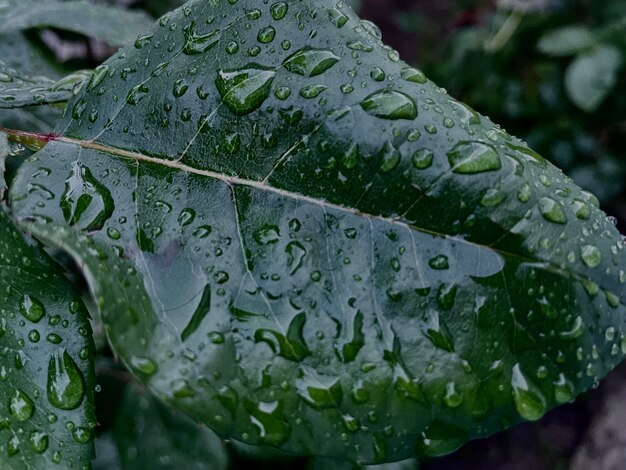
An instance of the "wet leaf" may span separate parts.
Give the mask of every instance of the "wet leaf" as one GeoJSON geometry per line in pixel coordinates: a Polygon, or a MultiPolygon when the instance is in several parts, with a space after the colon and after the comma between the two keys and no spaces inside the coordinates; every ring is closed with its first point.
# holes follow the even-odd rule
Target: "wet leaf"
{"type": "Polygon", "coordinates": [[[95,423],[93,404],[93,349],[87,313],[80,298],[60,271],[43,251],[16,231],[4,210],[0,210],[0,403],[0,467],[4,469],[55,468],[81,469],[88,466],[93,456],[93,430],[95,423]]]}
{"type": "Polygon", "coordinates": [[[0,34],[11,33],[32,28],[54,28],[70,31],[88,36],[110,44],[114,46],[122,46],[134,40],[137,35],[150,26],[151,21],[148,16],[143,13],[132,11],[118,7],[98,5],[88,1],[36,0],[5,0],[0,5],[0,34]]]}
{"type": "Polygon", "coordinates": [[[469,439],[484,436],[526,419],[531,421],[590,387],[623,358],[626,348],[623,324],[626,263],[622,238],[594,199],[523,143],[453,99],[381,43],[379,30],[332,0],[273,2],[195,0],[161,19],[148,35],[98,68],[81,93],[72,100],[57,132],[62,135],[22,166],[10,193],[13,211],[24,229],[73,255],[83,268],[116,353],[160,398],[221,434],[251,444],[272,446],[288,452],[376,463],[449,453],[469,439]],[[43,180],[36,173],[43,166],[51,170],[43,180]]]}

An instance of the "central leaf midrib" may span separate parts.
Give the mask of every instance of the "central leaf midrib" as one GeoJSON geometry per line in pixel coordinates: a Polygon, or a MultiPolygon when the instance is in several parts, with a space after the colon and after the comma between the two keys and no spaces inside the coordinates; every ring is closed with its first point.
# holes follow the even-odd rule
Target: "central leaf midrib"
{"type": "MultiPolygon", "coordinates": [[[[207,170],[198,169],[174,160],[168,160],[146,155],[139,152],[131,151],[92,141],[73,138],[62,136],[58,136],[55,141],[110,154],[114,156],[162,166],[191,174],[212,178],[223,182],[231,186],[244,186],[277,194],[289,198],[302,201],[354,215],[382,221],[390,224],[399,226],[425,234],[450,240],[490,251],[509,259],[513,258],[525,263],[541,263],[551,268],[555,272],[565,277],[571,277],[579,281],[588,280],[588,276],[582,275],[572,270],[568,271],[551,261],[542,259],[534,259],[518,254],[509,252],[492,246],[484,245],[448,234],[421,227],[400,220],[379,215],[362,212],[355,208],[343,206],[329,201],[308,196],[299,193],[270,186],[261,181],[247,179],[207,170]]],[[[600,286],[601,290],[605,292],[608,290],[600,286]]],[[[620,303],[625,305],[620,298],[620,303]]]]}

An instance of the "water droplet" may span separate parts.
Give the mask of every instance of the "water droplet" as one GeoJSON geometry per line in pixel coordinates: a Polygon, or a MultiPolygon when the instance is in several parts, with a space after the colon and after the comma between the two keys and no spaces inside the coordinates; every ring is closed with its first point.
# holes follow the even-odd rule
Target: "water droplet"
{"type": "Polygon", "coordinates": [[[30,399],[26,393],[21,390],[17,389],[10,399],[9,406],[9,410],[11,414],[16,420],[21,422],[30,419],[33,415],[35,411],[35,403],[30,399]]]}
{"type": "Polygon", "coordinates": [[[246,17],[249,19],[253,20],[257,20],[261,18],[262,14],[261,10],[257,9],[246,10],[246,17]]]}
{"type": "Polygon", "coordinates": [[[104,80],[110,69],[108,65],[101,65],[96,67],[86,88],[86,92],[90,92],[97,87],[101,85],[104,80]]]}
{"type": "Polygon", "coordinates": [[[401,75],[403,79],[414,83],[423,84],[427,82],[427,79],[423,72],[414,68],[410,67],[406,67],[401,70],[401,75]]]}
{"type": "Polygon", "coordinates": [[[422,149],[414,152],[412,159],[413,166],[417,169],[421,170],[430,168],[433,162],[434,156],[433,152],[427,149],[422,149]]]}
{"type": "Polygon", "coordinates": [[[401,157],[399,150],[389,141],[384,145],[382,152],[382,161],[380,165],[380,170],[383,174],[391,171],[397,167],[400,161],[401,157]]]}
{"type": "Polygon", "coordinates": [[[132,356],[129,361],[131,366],[142,374],[146,376],[150,376],[154,374],[157,370],[157,366],[155,362],[151,358],[140,356],[132,356]]]}
{"type": "Polygon", "coordinates": [[[342,28],[350,19],[341,11],[337,8],[333,8],[329,10],[329,17],[331,22],[338,28],[342,28]]]}
{"type": "Polygon", "coordinates": [[[422,434],[417,444],[418,453],[430,457],[439,457],[450,453],[457,449],[467,441],[467,433],[460,428],[452,424],[438,420],[434,420],[427,427],[422,434]]]}
{"type": "Polygon", "coordinates": [[[83,219],[82,227],[89,232],[100,230],[112,215],[115,209],[114,200],[109,189],[94,177],[90,169],[79,162],[75,162],[69,177],[65,183],[65,189],[61,199],[60,204],[65,220],[71,225],[78,225],[83,219]]]}
{"type": "Polygon", "coordinates": [[[572,400],[574,392],[574,387],[572,383],[561,373],[559,376],[558,380],[554,382],[554,396],[557,403],[566,403],[572,400]]]}
{"type": "Polygon", "coordinates": [[[45,308],[41,302],[37,299],[28,295],[24,295],[21,299],[19,308],[22,315],[30,321],[34,323],[39,322],[46,312],[45,308]]]}
{"type": "Polygon", "coordinates": [[[456,408],[462,404],[463,400],[463,395],[458,391],[455,382],[448,382],[446,389],[446,394],[444,397],[444,401],[447,406],[451,408],[456,408]]]}
{"type": "Polygon", "coordinates": [[[561,331],[560,336],[564,339],[569,340],[573,340],[579,338],[583,335],[584,331],[584,324],[583,320],[581,316],[577,316],[574,321],[574,323],[570,329],[565,331],[561,331]]]}
{"type": "Polygon", "coordinates": [[[291,361],[300,362],[311,353],[303,337],[303,331],[306,320],[306,314],[302,312],[294,316],[285,335],[276,331],[268,329],[260,329],[256,331],[254,337],[256,342],[264,342],[269,345],[273,352],[291,361]]]}
{"type": "Polygon", "coordinates": [[[511,385],[513,390],[513,395],[516,408],[521,417],[530,421],[535,421],[541,418],[546,413],[546,404],[545,399],[538,388],[532,384],[522,372],[519,364],[516,364],[512,371],[511,385]]]}
{"type": "Polygon", "coordinates": [[[273,4],[270,8],[271,15],[274,20],[278,21],[284,18],[286,15],[288,11],[288,4],[285,2],[278,2],[273,4]]]}
{"type": "Polygon", "coordinates": [[[499,155],[493,147],[479,142],[461,142],[455,146],[453,150],[448,153],[448,159],[454,173],[465,174],[474,174],[491,171],[498,171],[501,167],[501,161],[499,155]]]}
{"type": "Polygon", "coordinates": [[[287,265],[290,269],[290,273],[291,275],[295,274],[302,265],[307,252],[303,245],[297,241],[292,241],[286,246],[285,251],[287,254],[287,265]]]}
{"type": "Polygon", "coordinates": [[[385,80],[386,76],[385,72],[380,67],[376,67],[372,69],[370,73],[370,77],[374,80],[380,82],[385,80]]]}
{"type": "Polygon", "coordinates": [[[54,406],[60,409],[69,410],[77,408],[81,403],[85,394],[85,383],[83,375],[78,367],[66,350],[61,353],[55,353],[51,356],[48,367],[47,388],[48,401],[54,406]]]}
{"type": "Polygon", "coordinates": [[[278,99],[282,100],[286,100],[291,94],[291,89],[285,86],[280,86],[282,87],[278,87],[275,91],[274,94],[278,99]]]}
{"type": "Polygon", "coordinates": [[[88,443],[92,437],[92,432],[88,428],[82,427],[77,427],[72,430],[72,437],[77,443],[84,444],[88,443]]]}
{"type": "Polygon", "coordinates": [[[216,85],[221,97],[230,109],[237,115],[245,115],[259,108],[268,97],[270,92],[270,88],[276,74],[275,70],[264,68],[255,64],[250,64],[244,68],[232,71],[219,70],[216,81],[216,85]]]}
{"type": "Polygon", "coordinates": [[[178,221],[181,225],[182,226],[186,226],[190,224],[195,220],[196,214],[195,210],[191,208],[186,208],[181,211],[181,212],[178,217],[178,221]]]}
{"type": "Polygon", "coordinates": [[[532,195],[531,189],[529,184],[524,184],[520,189],[517,194],[517,198],[520,202],[525,203],[529,201],[532,195]]]}
{"type": "Polygon", "coordinates": [[[227,53],[233,55],[231,54],[236,54],[239,50],[239,44],[235,41],[231,41],[227,44],[226,49],[227,53]]]}
{"type": "Polygon", "coordinates": [[[447,256],[443,255],[439,255],[429,260],[429,266],[433,269],[440,270],[444,270],[449,269],[449,261],[447,256]]]}
{"type": "Polygon", "coordinates": [[[128,94],[126,100],[128,104],[134,105],[138,104],[141,100],[147,96],[150,90],[147,86],[143,84],[139,84],[131,89],[128,94]]]}
{"type": "Polygon", "coordinates": [[[484,207],[495,207],[502,203],[506,198],[507,194],[499,189],[491,188],[486,192],[481,200],[481,205],[484,207]]]}
{"type": "Polygon", "coordinates": [[[275,37],[276,33],[276,29],[271,26],[262,29],[258,32],[257,39],[260,43],[267,44],[273,41],[275,37]]]}
{"type": "Polygon", "coordinates": [[[255,403],[250,399],[244,399],[244,407],[250,416],[252,424],[258,429],[260,442],[264,444],[277,447],[284,443],[288,438],[290,434],[290,427],[281,417],[283,412],[279,402],[263,402],[255,403]]]}
{"type": "Polygon", "coordinates": [[[49,437],[45,433],[38,431],[32,431],[29,436],[28,442],[32,450],[37,454],[41,454],[47,450],[49,443],[49,437]]]}
{"type": "Polygon", "coordinates": [[[433,310],[429,310],[423,319],[421,326],[421,331],[433,344],[437,348],[450,352],[454,352],[454,345],[450,335],[446,327],[440,320],[439,312],[433,310]]]}
{"type": "Polygon", "coordinates": [[[568,220],[564,210],[562,206],[555,200],[548,197],[544,197],[539,200],[539,208],[543,218],[550,222],[555,223],[562,224],[566,224],[568,220]]]}
{"type": "Polygon", "coordinates": [[[273,225],[267,225],[262,228],[254,233],[254,238],[257,243],[261,245],[267,245],[277,243],[280,239],[280,232],[277,226],[273,225]]]}
{"type": "Polygon", "coordinates": [[[179,79],[174,82],[173,89],[173,95],[177,98],[181,97],[188,91],[189,87],[188,82],[184,79],[179,79]]]}
{"type": "Polygon", "coordinates": [[[218,30],[209,32],[205,34],[197,34],[195,29],[196,27],[195,22],[191,22],[184,30],[185,43],[183,49],[183,53],[187,55],[198,55],[206,52],[217,44],[221,37],[221,32],[218,30]]]}
{"type": "Polygon", "coordinates": [[[370,95],[366,98],[360,104],[364,111],[372,115],[382,119],[388,119],[392,120],[405,119],[412,120],[416,118],[418,114],[417,106],[414,99],[408,95],[394,90],[383,90],[370,95]]]}
{"type": "Polygon", "coordinates": [[[572,207],[577,217],[582,220],[586,220],[590,218],[591,210],[589,206],[586,202],[579,200],[573,200],[572,207]]]}
{"type": "Polygon", "coordinates": [[[319,84],[312,84],[304,87],[300,90],[300,96],[306,99],[312,99],[318,96],[327,89],[327,86],[319,84]]]}
{"type": "Polygon", "coordinates": [[[581,257],[583,261],[588,267],[593,268],[597,267],[601,264],[602,258],[602,254],[597,246],[591,245],[586,245],[581,248],[581,257]]]}
{"type": "Polygon", "coordinates": [[[339,57],[327,50],[308,48],[304,48],[289,56],[283,63],[285,69],[293,73],[301,75],[305,77],[313,77],[324,73],[339,61],[339,57]]]}

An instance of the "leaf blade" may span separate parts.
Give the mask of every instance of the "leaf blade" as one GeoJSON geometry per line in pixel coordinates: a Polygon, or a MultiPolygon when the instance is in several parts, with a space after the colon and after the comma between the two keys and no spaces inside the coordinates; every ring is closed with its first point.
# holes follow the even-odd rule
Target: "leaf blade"
{"type": "Polygon", "coordinates": [[[142,380],[170,403],[221,433],[254,444],[271,445],[293,453],[343,457],[369,462],[396,460],[414,454],[439,455],[457,448],[468,438],[481,436],[523,419],[536,419],[549,408],[589,386],[621,358],[624,286],[615,272],[625,263],[620,238],[592,197],[516,139],[445,94],[381,45],[378,30],[328,1],[294,2],[274,31],[289,31],[290,50],[280,51],[270,43],[250,59],[247,51],[219,48],[236,40],[256,45],[272,36],[249,1],[232,6],[197,1],[161,20],[142,49],[129,49],[108,62],[101,81],[70,103],[71,111],[60,127],[64,135],[38,153],[54,167],[48,182],[51,200],[27,191],[34,165],[25,166],[12,191],[13,205],[25,228],[54,245],[63,245],[86,270],[116,351],[142,380]],[[316,60],[312,67],[282,67],[294,51],[326,49],[341,60],[316,60]],[[172,44],[162,63],[120,78],[116,72],[141,63],[162,43],[172,44]],[[356,87],[345,81],[358,59],[363,74],[368,87],[356,87]],[[90,106],[102,110],[99,120],[88,124],[80,110],[90,106]],[[195,315],[210,288],[210,309],[195,315]],[[377,91],[374,113],[361,105],[377,91]],[[591,368],[581,373],[577,349],[591,368]],[[91,231],[92,221],[107,213],[99,228],[91,231]],[[610,342],[599,341],[607,328],[613,328],[610,342]],[[386,429],[385,416],[393,416],[393,430],[386,429]],[[122,284],[110,273],[127,273],[122,284]],[[204,27],[204,17],[222,18],[204,27]],[[329,28],[328,37],[311,33],[329,28]],[[142,131],[129,125],[140,120],[142,131]],[[382,75],[396,79],[381,84],[382,75]],[[115,89],[117,102],[106,95],[115,89]],[[444,117],[428,106],[444,109],[444,117]],[[302,29],[296,18],[307,18],[302,29]]]}

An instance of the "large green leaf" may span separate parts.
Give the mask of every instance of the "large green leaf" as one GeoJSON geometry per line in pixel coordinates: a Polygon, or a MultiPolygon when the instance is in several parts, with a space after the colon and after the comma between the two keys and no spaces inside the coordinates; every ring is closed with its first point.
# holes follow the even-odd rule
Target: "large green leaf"
{"type": "Polygon", "coordinates": [[[56,139],[23,165],[11,191],[13,210],[25,229],[72,254],[85,272],[116,352],[159,397],[220,433],[248,443],[273,446],[292,453],[318,455],[374,463],[449,452],[468,439],[487,435],[525,419],[538,420],[547,410],[587,389],[624,357],[625,261],[622,238],[591,195],[578,188],[560,171],[488,120],[452,98],[382,44],[378,29],[333,0],[274,2],[195,0],[160,20],[148,37],[118,54],[95,72],[90,83],[71,102],[56,139]]]}
{"type": "Polygon", "coordinates": [[[51,27],[83,34],[108,43],[114,46],[122,46],[134,40],[136,36],[150,26],[151,21],[146,14],[117,7],[98,5],[88,1],[32,0],[4,0],[0,5],[0,34],[11,33],[30,28],[51,27]]]}
{"type": "Polygon", "coordinates": [[[0,209],[0,403],[0,469],[55,468],[80,469],[88,467],[93,456],[92,428],[96,425],[93,410],[93,348],[85,309],[79,296],[40,248],[24,240],[14,227],[4,210],[0,209]]]}

